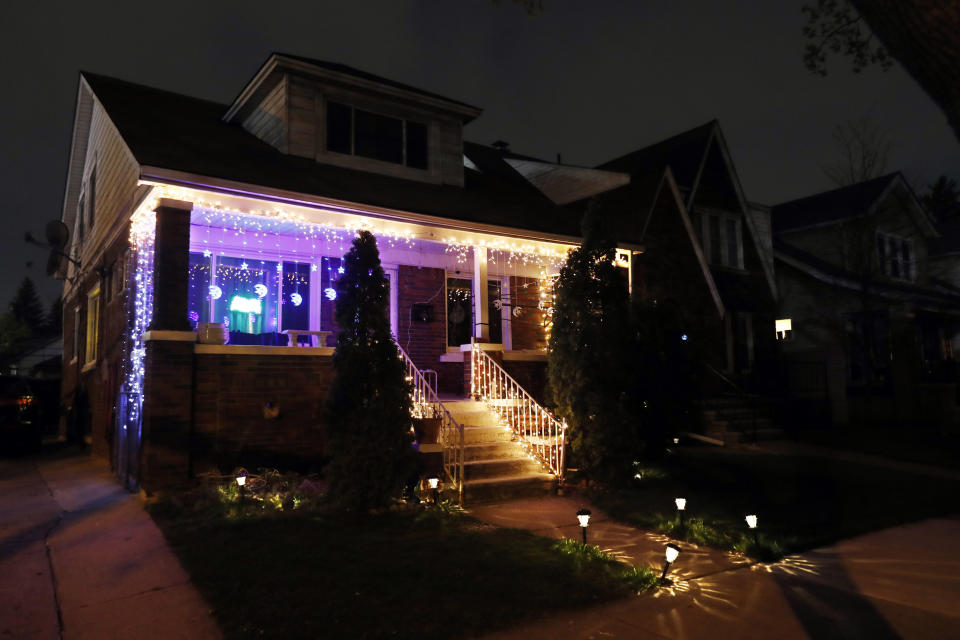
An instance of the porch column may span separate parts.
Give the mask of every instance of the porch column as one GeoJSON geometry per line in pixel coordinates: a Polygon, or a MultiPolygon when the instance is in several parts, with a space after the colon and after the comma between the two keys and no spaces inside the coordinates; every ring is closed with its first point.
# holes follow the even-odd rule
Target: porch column
{"type": "Polygon", "coordinates": [[[487,251],[485,247],[473,246],[474,279],[473,284],[474,315],[475,321],[473,335],[479,342],[489,342],[489,320],[487,251]]]}
{"type": "Polygon", "coordinates": [[[154,284],[154,309],[150,330],[165,330],[184,331],[191,330],[187,315],[189,284],[189,249],[190,215],[193,203],[165,198],[160,200],[156,212],[156,225],[153,274],[154,284]]]}

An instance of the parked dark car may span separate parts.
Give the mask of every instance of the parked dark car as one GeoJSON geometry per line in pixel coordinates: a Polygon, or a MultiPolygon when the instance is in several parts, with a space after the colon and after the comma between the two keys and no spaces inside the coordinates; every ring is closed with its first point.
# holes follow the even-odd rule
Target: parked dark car
{"type": "Polygon", "coordinates": [[[39,451],[44,433],[44,425],[41,420],[40,399],[30,380],[21,376],[1,375],[0,380],[0,455],[39,451]]]}

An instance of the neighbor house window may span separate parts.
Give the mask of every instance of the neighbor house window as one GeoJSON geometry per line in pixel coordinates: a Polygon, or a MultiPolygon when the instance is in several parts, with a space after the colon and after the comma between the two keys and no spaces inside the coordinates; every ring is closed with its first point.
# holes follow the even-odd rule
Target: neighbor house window
{"type": "Polygon", "coordinates": [[[99,335],[100,299],[101,291],[98,285],[94,290],[88,293],[86,319],[85,354],[84,363],[92,363],[97,359],[99,335]]]}
{"type": "Polygon", "coordinates": [[[327,149],[334,152],[360,156],[419,169],[428,169],[427,124],[411,121],[375,113],[335,102],[327,102],[327,149]]]}
{"type": "Polygon", "coordinates": [[[789,341],[793,339],[792,326],[792,321],[789,317],[785,319],[779,319],[775,320],[775,325],[776,337],[778,341],[789,341]]]}
{"type": "Polygon", "coordinates": [[[710,212],[702,216],[704,227],[702,237],[704,241],[704,251],[711,264],[721,266],[736,268],[743,268],[742,234],[740,217],[735,215],[710,212]]]}
{"type": "Polygon", "coordinates": [[[916,280],[916,269],[912,241],[900,236],[878,232],[876,235],[878,259],[881,271],[885,275],[892,277],[890,278],[912,281],[916,280]]]}

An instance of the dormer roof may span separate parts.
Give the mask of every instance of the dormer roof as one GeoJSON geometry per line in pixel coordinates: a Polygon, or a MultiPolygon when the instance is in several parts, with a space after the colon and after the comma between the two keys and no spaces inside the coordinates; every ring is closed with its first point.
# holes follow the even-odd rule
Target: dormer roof
{"type": "Polygon", "coordinates": [[[224,122],[237,122],[258,105],[263,97],[280,81],[284,73],[292,73],[321,81],[327,84],[337,85],[383,96],[399,102],[410,102],[431,107],[458,117],[465,124],[479,116],[483,111],[478,107],[351,67],[343,64],[284,53],[273,52],[230,105],[223,116],[224,122]]]}

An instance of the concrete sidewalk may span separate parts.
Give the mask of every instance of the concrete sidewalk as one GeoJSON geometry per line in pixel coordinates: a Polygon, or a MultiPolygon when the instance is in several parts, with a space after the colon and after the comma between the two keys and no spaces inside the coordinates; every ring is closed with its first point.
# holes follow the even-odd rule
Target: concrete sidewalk
{"type": "MultiPolygon", "coordinates": [[[[960,519],[934,519],[865,535],[807,553],[789,557],[773,565],[753,564],[727,553],[686,544],[670,575],[674,584],[651,595],[643,595],[548,618],[488,637],[494,639],[676,638],[775,638],[779,639],[828,638],[884,639],[889,638],[960,638],[960,519]]],[[[590,541],[634,564],[662,567],[666,538],[609,521],[606,516],[577,498],[542,498],[474,508],[471,513],[488,523],[527,529],[553,538],[580,536],[574,513],[583,505],[593,510],[589,529],[590,541]]]]}
{"type": "Polygon", "coordinates": [[[155,524],[143,508],[138,497],[122,490],[107,468],[82,455],[72,457],[0,461],[0,638],[129,639],[216,639],[221,637],[209,610],[155,524]]]}

